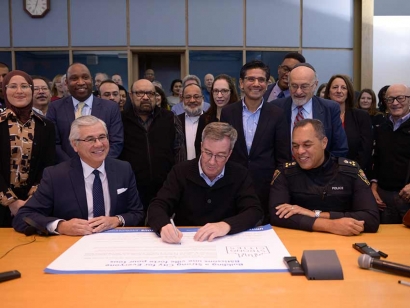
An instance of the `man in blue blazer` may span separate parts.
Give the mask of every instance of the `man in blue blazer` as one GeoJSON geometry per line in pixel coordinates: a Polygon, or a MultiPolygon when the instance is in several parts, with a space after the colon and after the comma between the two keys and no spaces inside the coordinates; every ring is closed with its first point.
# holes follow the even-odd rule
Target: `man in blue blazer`
{"type": "Polygon", "coordinates": [[[292,160],[291,145],[292,136],[291,135],[295,121],[299,111],[298,105],[304,118],[317,119],[323,123],[328,141],[326,149],[336,157],[346,157],[348,150],[347,138],[340,118],[340,107],[336,102],[313,96],[318,83],[316,73],[313,67],[307,63],[300,63],[295,66],[289,75],[289,83],[290,97],[275,100],[269,103],[282,108],[284,112],[284,120],[287,128],[285,132],[285,139],[287,151],[287,156],[288,160],[292,160]]]}
{"type": "Polygon", "coordinates": [[[123,149],[123,128],[120,111],[118,105],[114,102],[98,98],[92,95],[93,84],[90,72],[85,65],[78,63],[74,63],[68,68],[66,81],[68,90],[71,95],[56,101],[49,105],[47,114],[47,118],[54,122],[56,130],[56,146],[57,162],[67,161],[76,155],[68,139],[70,131],[70,126],[76,117],[83,115],[92,115],[104,121],[107,126],[110,144],[109,157],[117,158],[123,149]]]}
{"type": "Polygon", "coordinates": [[[226,122],[233,126],[238,132],[238,138],[229,160],[239,163],[248,168],[254,184],[255,190],[260,200],[265,216],[264,222],[269,223],[269,213],[268,208],[270,181],[277,165],[286,161],[287,150],[285,137],[286,133],[286,128],[283,123],[283,111],[279,108],[262,100],[267,87],[267,81],[270,75],[269,67],[261,61],[252,61],[243,66],[240,73],[240,86],[245,95],[243,100],[226,106],[222,109],[221,116],[221,122],[226,122]]]}
{"type": "Polygon", "coordinates": [[[75,120],[71,126],[70,143],[77,154],[70,160],[45,169],[38,189],[35,193],[18,212],[13,222],[13,226],[17,232],[25,232],[28,226],[25,219],[29,218],[52,234],[79,235],[85,235],[100,232],[121,226],[137,226],[143,218],[143,207],[138,194],[134,174],[129,163],[107,157],[109,145],[105,123],[94,116],[83,116],[75,120]]]}

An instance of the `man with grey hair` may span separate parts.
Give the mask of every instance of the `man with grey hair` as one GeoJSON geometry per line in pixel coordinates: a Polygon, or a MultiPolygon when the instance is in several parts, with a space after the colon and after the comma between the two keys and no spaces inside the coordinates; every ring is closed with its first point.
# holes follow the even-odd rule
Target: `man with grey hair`
{"type": "Polygon", "coordinates": [[[388,119],[375,129],[375,145],[373,159],[374,164],[371,176],[372,182],[372,190],[379,208],[381,217],[381,223],[392,224],[398,224],[402,223],[404,215],[410,210],[410,140],[409,136],[410,126],[410,88],[403,84],[393,84],[386,90],[385,101],[388,111],[388,119]]]}
{"type": "MultiPolygon", "coordinates": [[[[182,81],[182,88],[185,88],[186,86],[194,83],[201,87],[201,82],[199,78],[195,75],[187,75],[182,81]]],[[[179,103],[174,105],[171,110],[173,112],[177,115],[183,114],[185,111],[183,106],[184,106],[183,102],[182,101],[179,103]]],[[[208,102],[204,102],[203,107],[203,111],[205,112],[209,109],[210,105],[208,102]]],[[[182,96],[182,92],[181,90],[181,94],[182,96]]]]}
{"type": "Polygon", "coordinates": [[[194,159],[196,156],[195,143],[198,125],[199,118],[203,113],[203,104],[204,104],[202,92],[200,87],[196,83],[192,83],[184,87],[182,91],[183,107],[185,112],[179,115],[178,116],[181,122],[183,131],[185,135],[187,155],[187,160],[194,159]]]}
{"type": "Polygon", "coordinates": [[[237,131],[228,123],[215,122],[207,125],[202,133],[201,154],[199,158],[183,162],[174,166],[156,197],[152,201],[149,206],[147,220],[148,224],[161,238],[166,243],[179,243],[183,235],[170,224],[170,217],[175,214],[174,223],[179,226],[201,226],[194,236],[195,241],[211,241],[215,238],[244,231],[259,224],[262,220],[263,214],[259,199],[255,193],[248,170],[239,164],[228,161],[237,138],[237,131]]]}
{"type": "Polygon", "coordinates": [[[92,93],[96,96],[98,96],[99,92],[99,88],[101,83],[105,80],[108,80],[109,78],[107,74],[99,72],[95,74],[95,83],[94,81],[95,91],[92,93]]]}
{"type": "Polygon", "coordinates": [[[287,127],[285,139],[287,148],[287,160],[292,160],[291,147],[292,133],[294,125],[302,119],[318,119],[323,123],[328,141],[326,149],[336,157],[346,157],[348,150],[347,138],[340,117],[340,107],[336,102],[318,97],[314,96],[318,81],[315,69],[308,63],[300,63],[295,65],[289,74],[289,85],[290,97],[283,98],[272,101],[272,104],[276,105],[284,110],[284,125],[287,127]]]}
{"type": "Polygon", "coordinates": [[[369,182],[360,166],[354,161],[343,158],[337,158],[333,156],[326,150],[328,139],[325,134],[324,125],[317,119],[304,119],[297,122],[294,126],[292,138],[292,150],[295,161],[286,163],[275,171],[271,182],[270,197],[270,216],[272,225],[288,228],[312,231],[327,232],[344,236],[358,235],[362,232],[377,232],[379,225],[379,215],[376,203],[371,191],[369,182]]]}
{"type": "Polygon", "coordinates": [[[26,203],[17,214],[13,222],[13,226],[17,232],[25,232],[28,226],[26,219],[27,217],[52,234],[79,235],[86,235],[103,231],[122,226],[137,226],[143,218],[143,209],[137,189],[134,174],[129,163],[107,157],[109,146],[107,127],[103,121],[93,116],[83,116],[78,118],[72,123],[69,137],[70,143],[77,155],[69,160],[54,166],[46,168],[38,190],[26,203]]]}

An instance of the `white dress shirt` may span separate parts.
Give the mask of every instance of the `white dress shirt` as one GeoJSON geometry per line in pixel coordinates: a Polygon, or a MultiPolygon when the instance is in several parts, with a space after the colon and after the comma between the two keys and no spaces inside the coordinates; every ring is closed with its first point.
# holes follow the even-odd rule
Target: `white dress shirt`
{"type": "Polygon", "coordinates": [[[187,160],[190,160],[196,158],[195,143],[196,136],[199,118],[199,116],[197,116],[191,117],[186,114],[185,115],[185,134],[186,140],[187,156],[187,160]]]}

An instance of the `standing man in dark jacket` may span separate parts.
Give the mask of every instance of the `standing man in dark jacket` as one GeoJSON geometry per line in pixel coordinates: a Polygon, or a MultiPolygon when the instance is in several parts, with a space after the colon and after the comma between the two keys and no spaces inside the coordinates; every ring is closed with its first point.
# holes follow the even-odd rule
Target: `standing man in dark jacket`
{"type": "Polygon", "coordinates": [[[371,177],[372,181],[372,190],[381,213],[381,223],[401,223],[404,215],[410,208],[410,111],[410,91],[408,87],[402,84],[394,84],[387,89],[385,102],[389,111],[389,118],[383,124],[376,128],[373,173],[371,177]]]}
{"type": "Polygon", "coordinates": [[[184,136],[179,119],[172,112],[160,108],[155,105],[155,87],[148,79],[142,79],[135,82],[131,89],[131,99],[133,103],[133,109],[122,112],[122,117],[124,128],[124,148],[119,158],[130,163],[135,174],[137,186],[145,212],[151,200],[162,186],[169,172],[175,163],[186,160],[186,153],[184,136]]]}
{"type": "Polygon", "coordinates": [[[269,67],[261,61],[252,61],[243,66],[240,73],[240,86],[245,94],[243,100],[226,106],[222,109],[221,116],[221,122],[226,122],[232,125],[238,131],[238,139],[233,150],[230,160],[241,164],[249,170],[253,181],[256,193],[260,199],[265,216],[265,222],[268,222],[269,213],[268,209],[269,189],[269,184],[273,173],[278,163],[285,162],[288,150],[285,139],[287,126],[286,128],[283,123],[283,111],[278,107],[263,100],[263,95],[266,90],[268,80],[270,76],[269,67]]]}

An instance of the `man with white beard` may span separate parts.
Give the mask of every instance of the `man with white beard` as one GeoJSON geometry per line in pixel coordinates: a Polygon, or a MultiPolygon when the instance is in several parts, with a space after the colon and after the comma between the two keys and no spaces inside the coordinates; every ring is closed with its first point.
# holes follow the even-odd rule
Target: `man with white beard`
{"type": "Polygon", "coordinates": [[[183,106],[185,113],[178,115],[182,125],[183,130],[185,134],[186,145],[187,155],[187,159],[190,160],[196,158],[195,143],[196,136],[199,118],[203,112],[203,108],[204,102],[201,87],[195,83],[192,83],[185,86],[182,91],[182,96],[183,106]]]}
{"type": "Polygon", "coordinates": [[[287,127],[286,133],[287,135],[285,139],[287,143],[288,153],[288,160],[292,159],[291,147],[292,133],[294,125],[299,121],[303,119],[318,119],[323,123],[328,141],[326,150],[336,157],[346,157],[348,150],[347,138],[341,122],[339,105],[335,102],[330,100],[319,98],[314,95],[318,82],[318,80],[315,69],[308,63],[298,63],[289,74],[289,85],[290,97],[278,99],[271,102],[273,104],[278,106],[284,110],[285,120],[287,127]]]}

